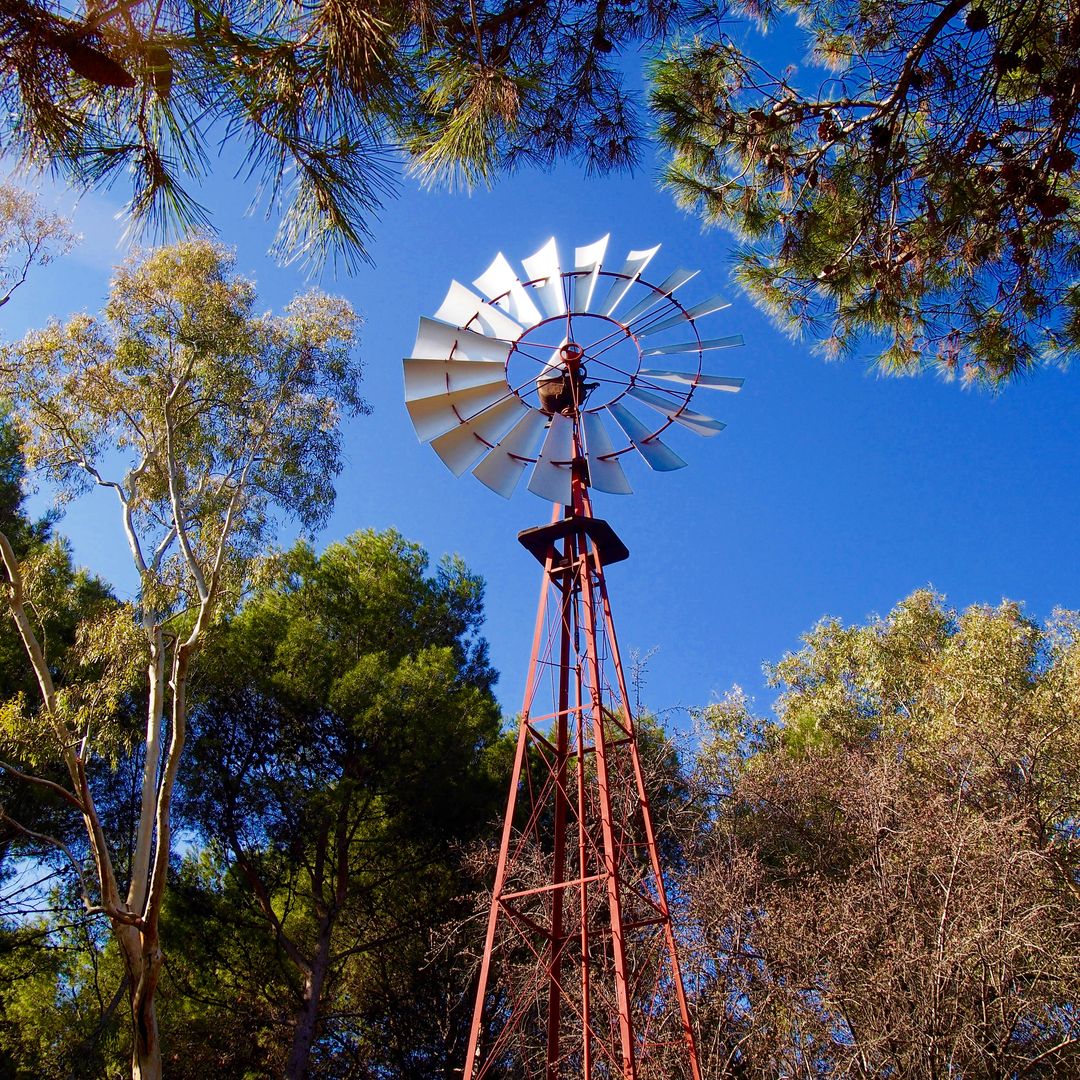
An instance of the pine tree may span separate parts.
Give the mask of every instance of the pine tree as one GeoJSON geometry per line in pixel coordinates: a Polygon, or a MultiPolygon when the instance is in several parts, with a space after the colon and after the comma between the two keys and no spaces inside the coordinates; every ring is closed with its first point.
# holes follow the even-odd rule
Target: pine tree
{"type": "Polygon", "coordinates": [[[271,208],[284,207],[275,249],[281,258],[318,261],[329,253],[349,263],[366,258],[372,220],[394,188],[403,146],[413,167],[427,182],[484,184],[515,164],[577,159],[591,172],[630,167],[638,158],[643,129],[641,114],[624,85],[620,51],[663,39],[682,9],[667,0],[489,0],[432,4],[385,0],[372,4],[319,0],[311,4],[189,1],[59,5],[43,0],[10,0],[0,5],[0,47],[5,58],[0,85],[0,141],[25,163],[57,171],[83,186],[102,186],[129,177],[131,221],[152,228],[206,226],[211,216],[193,195],[220,143],[241,148],[246,175],[271,208]]]}
{"type": "Polygon", "coordinates": [[[967,382],[1002,383],[1048,361],[1066,360],[1080,339],[1077,152],[1080,99],[1080,6],[1064,4],[951,0],[943,5],[907,0],[891,3],[767,3],[737,3],[736,10],[769,25],[782,12],[792,12],[811,41],[811,65],[772,74],[720,32],[697,38],[673,50],[653,67],[652,105],[659,117],[661,138],[673,154],[664,179],[680,203],[741,236],[737,275],[757,301],[792,333],[814,335],[829,356],[871,347],[884,371],[907,374],[931,367],[967,382]]]}

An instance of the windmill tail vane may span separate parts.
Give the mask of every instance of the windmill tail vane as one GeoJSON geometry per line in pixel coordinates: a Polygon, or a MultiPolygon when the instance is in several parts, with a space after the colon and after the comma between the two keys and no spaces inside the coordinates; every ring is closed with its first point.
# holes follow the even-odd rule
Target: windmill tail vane
{"type": "Polygon", "coordinates": [[[575,250],[574,268],[563,271],[554,239],[524,262],[522,279],[501,254],[474,283],[481,295],[454,281],[434,319],[422,319],[412,355],[404,361],[407,407],[418,434],[457,476],[467,471],[508,498],[531,467],[528,489],[555,504],[550,523],[523,531],[518,539],[543,567],[540,598],[463,1074],[467,1080],[513,1076],[551,1080],[616,1076],[624,1080],[701,1080],[689,996],[683,980],[643,760],[615,631],[605,572],[630,554],[609,524],[593,515],[591,492],[631,493],[623,461],[636,455],[655,471],[671,471],[687,464],[660,436],[672,426],[712,437],[724,423],[687,407],[695,390],[738,391],[743,380],[704,372],[704,355],[741,344],[742,337],[702,338],[697,321],[728,306],[719,296],[686,306],[673,295],[696,275],[679,269],[654,286],[641,275],[659,248],[630,252],[615,273],[603,268],[607,239],[575,250]]]}

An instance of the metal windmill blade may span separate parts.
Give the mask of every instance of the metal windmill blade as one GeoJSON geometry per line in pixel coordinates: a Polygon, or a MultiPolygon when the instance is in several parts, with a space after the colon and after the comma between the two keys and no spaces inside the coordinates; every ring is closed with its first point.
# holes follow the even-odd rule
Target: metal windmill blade
{"type": "Polygon", "coordinates": [[[501,252],[470,287],[454,281],[433,319],[422,318],[412,355],[404,361],[406,404],[420,440],[429,442],[455,476],[468,471],[498,493],[508,498],[531,467],[528,489],[551,502],[569,504],[574,461],[582,461],[587,485],[606,492],[628,495],[632,491],[621,460],[633,451],[658,472],[684,467],[686,462],[659,437],[672,425],[707,437],[721,432],[724,423],[688,407],[696,389],[739,391],[743,379],[703,371],[706,354],[743,344],[741,336],[703,337],[698,324],[729,306],[720,295],[685,305],[677,294],[698,272],[679,268],[655,285],[642,278],[660,247],[632,251],[606,268],[608,237],[574,250],[572,261],[563,263],[554,238],[522,262],[521,276],[501,252]]]}

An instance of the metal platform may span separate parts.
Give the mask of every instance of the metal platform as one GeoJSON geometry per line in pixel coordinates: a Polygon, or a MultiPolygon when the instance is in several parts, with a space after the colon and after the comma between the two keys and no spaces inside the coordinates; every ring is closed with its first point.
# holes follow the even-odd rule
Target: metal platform
{"type": "Polygon", "coordinates": [[[548,552],[552,544],[575,532],[584,532],[598,550],[602,564],[606,567],[629,558],[629,550],[606,521],[588,516],[571,515],[549,524],[524,530],[518,534],[519,542],[542,564],[546,564],[548,552]]]}

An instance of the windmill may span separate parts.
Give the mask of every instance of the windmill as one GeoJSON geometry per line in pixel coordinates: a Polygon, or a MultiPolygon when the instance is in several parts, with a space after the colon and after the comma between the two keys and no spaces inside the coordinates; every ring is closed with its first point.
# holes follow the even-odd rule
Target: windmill
{"type": "Polygon", "coordinates": [[[406,403],[415,428],[456,476],[469,471],[491,489],[508,498],[531,468],[527,489],[554,504],[550,523],[520,532],[519,539],[543,566],[541,593],[465,1065],[466,1080],[501,1077],[619,1077],[623,1080],[701,1080],[641,750],[642,733],[635,728],[605,580],[605,568],[628,557],[628,551],[609,524],[593,515],[591,492],[631,493],[623,461],[636,454],[654,471],[671,471],[687,464],[660,436],[673,425],[710,437],[725,424],[688,406],[696,389],[737,392],[743,380],[704,372],[706,355],[743,344],[740,336],[702,338],[698,322],[728,306],[719,295],[685,306],[680,291],[697,273],[679,268],[654,285],[643,276],[659,248],[631,251],[615,272],[604,268],[608,237],[575,250],[573,268],[563,269],[554,238],[524,262],[521,277],[501,253],[470,288],[454,280],[434,318],[422,318],[411,357],[404,360],[406,403]]]}

